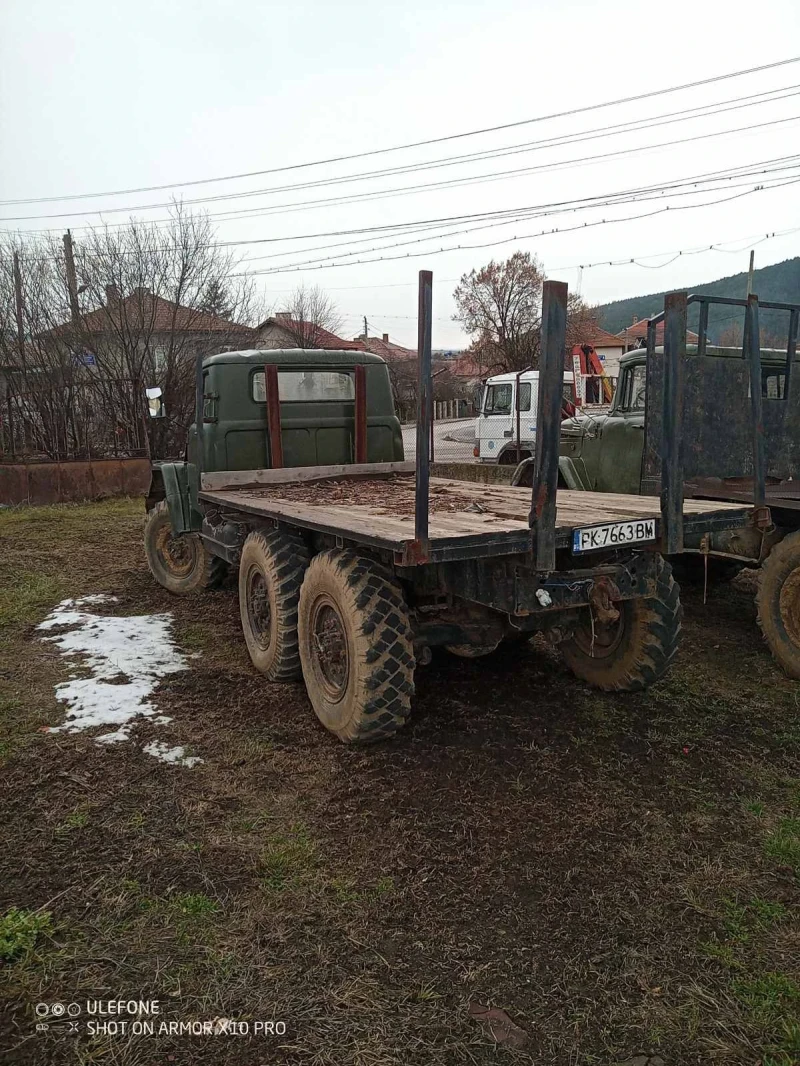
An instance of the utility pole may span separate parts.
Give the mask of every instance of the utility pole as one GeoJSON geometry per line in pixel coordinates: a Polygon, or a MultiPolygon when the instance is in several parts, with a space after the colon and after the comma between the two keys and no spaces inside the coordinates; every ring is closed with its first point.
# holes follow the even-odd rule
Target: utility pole
{"type": "Polygon", "coordinates": [[[24,361],[25,352],[24,333],[23,295],[21,274],[18,254],[15,250],[13,254],[13,276],[15,295],[16,319],[18,348],[21,361],[24,361]]]}
{"type": "Polygon", "coordinates": [[[752,294],[754,267],[754,250],[751,249],[750,254],[748,275],[746,296],[748,297],[752,294]]]}
{"type": "Polygon", "coordinates": [[[363,319],[364,325],[364,336],[365,340],[367,339],[368,335],[368,323],[367,318],[365,315],[363,319]]]}
{"type": "Polygon", "coordinates": [[[72,240],[70,230],[67,230],[63,238],[68,292],[71,312],[71,318],[74,325],[78,325],[80,316],[78,302],[77,281],[74,262],[72,240]]]}

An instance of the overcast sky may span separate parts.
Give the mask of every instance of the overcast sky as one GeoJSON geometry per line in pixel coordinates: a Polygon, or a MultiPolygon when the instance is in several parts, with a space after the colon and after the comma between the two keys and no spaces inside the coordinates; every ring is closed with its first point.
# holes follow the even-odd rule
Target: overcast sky
{"type": "MultiPolygon", "coordinates": [[[[2,228],[73,227],[74,233],[99,217],[63,213],[103,209],[108,222],[120,222],[139,205],[281,187],[283,191],[205,205],[212,215],[247,209],[253,214],[218,220],[219,238],[235,241],[316,234],[562,202],[792,155],[800,132],[800,63],[625,105],[385,155],[196,187],[181,182],[265,170],[517,122],[760,65],[800,54],[800,4],[795,0],[764,0],[756,6],[735,0],[673,0],[667,8],[633,2],[442,2],[422,0],[224,4],[207,0],[115,0],[4,0],[0,14],[0,198],[4,201],[176,183],[173,190],[0,208],[2,228]],[[305,190],[285,186],[539,141],[771,91],[793,94],[729,111],[641,130],[431,170],[305,190]],[[533,172],[443,189],[408,190],[410,186],[536,167],[533,172]],[[405,192],[361,202],[297,207],[304,201],[401,189],[405,192]],[[628,150],[753,125],[762,127],[634,153],[628,150]],[[622,150],[629,153],[557,168],[553,165],[622,150]],[[11,219],[50,213],[64,217],[11,219]]],[[[754,176],[723,192],[575,212],[444,237],[388,248],[421,235],[383,237],[320,250],[333,236],[240,247],[253,271],[338,254],[337,267],[259,276],[274,310],[300,280],[328,289],[345,317],[345,336],[355,336],[366,314],[370,331],[415,346],[416,274],[421,267],[434,270],[434,347],[455,349],[465,342],[453,314],[452,289],[462,272],[521,248],[536,253],[550,276],[564,280],[592,303],[696,283],[746,269],[749,245],[767,233],[800,227],[800,184],[749,192],[758,181],[754,176]],[[677,253],[724,242],[728,249],[684,256],[656,270],[677,253]],[[546,228],[573,226],[594,223],[579,231],[529,237],[546,228]],[[735,194],[736,200],[679,211],[675,208],[735,194]],[[367,264],[348,261],[408,253],[416,257],[367,264]],[[437,252],[441,247],[499,242],[487,247],[437,252]],[[650,218],[596,224],[658,209],[650,218]],[[650,264],[609,266],[608,261],[633,258],[650,264]]],[[[764,241],[755,248],[760,267],[798,254],[800,232],[764,241]]],[[[138,217],[163,219],[165,210],[156,206],[138,217]]],[[[800,169],[776,177],[800,177],[800,169]]]]}

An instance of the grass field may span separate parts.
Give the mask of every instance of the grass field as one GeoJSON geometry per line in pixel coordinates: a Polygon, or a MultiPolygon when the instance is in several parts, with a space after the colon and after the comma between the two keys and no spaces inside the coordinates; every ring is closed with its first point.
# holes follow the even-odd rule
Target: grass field
{"type": "Polygon", "coordinates": [[[800,689],[775,667],[755,627],[750,574],[714,591],[706,607],[697,593],[685,594],[684,646],[669,679],[642,695],[614,697],[593,692],[566,673],[554,652],[533,645],[472,662],[440,655],[419,671],[412,724],[392,742],[370,749],[346,749],[318,726],[300,685],[269,686],[252,670],[241,638],[234,586],[193,600],[175,600],[151,581],[141,553],[141,503],[112,502],[0,512],[0,773],[4,796],[0,856],[0,1040],[8,1062],[28,1064],[303,1064],[307,1066],[419,1066],[508,1062],[579,1066],[663,1060],[666,1066],[707,1063],[787,1066],[800,1060],[800,689]],[[164,678],[156,699],[170,726],[143,722],[133,743],[99,746],[90,735],[42,731],[64,719],[53,688],[70,674],[62,655],[33,628],[66,596],[113,593],[115,615],[174,613],[173,633],[191,668],[164,678]],[[158,999],[163,1020],[283,1021],[284,1036],[155,1036],[70,1034],[64,1025],[36,1033],[35,1003],[117,999],[158,999]],[[503,1009],[528,1036],[523,1048],[498,1043],[469,1010],[476,1003],[503,1009]],[[151,736],[170,740],[204,761],[190,769],[161,762],[141,750],[151,736]]]}

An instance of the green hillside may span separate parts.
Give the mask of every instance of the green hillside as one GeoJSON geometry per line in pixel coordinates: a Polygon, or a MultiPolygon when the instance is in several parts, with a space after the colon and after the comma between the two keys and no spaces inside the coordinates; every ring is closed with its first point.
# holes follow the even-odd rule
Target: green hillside
{"type": "MultiPolygon", "coordinates": [[[[800,303],[800,257],[755,270],[753,290],[763,301],[800,303]]],[[[598,305],[599,322],[608,332],[617,333],[637,319],[646,318],[662,310],[665,292],[664,291],[598,305]]],[[[747,273],[743,273],[692,286],[689,291],[709,295],[742,298],[746,295],[747,273]]],[[[741,316],[724,307],[712,308],[709,317],[709,339],[718,344],[721,334],[735,328],[741,323],[741,316]]],[[[777,342],[786,331],[787,315],[777,312],[763,312],[761,316],[761,329],[765,339],[772,338],[777,342]]],[[[698,308],[693,306],[690,310],[689,327],[697,328],[698,308]]]]}

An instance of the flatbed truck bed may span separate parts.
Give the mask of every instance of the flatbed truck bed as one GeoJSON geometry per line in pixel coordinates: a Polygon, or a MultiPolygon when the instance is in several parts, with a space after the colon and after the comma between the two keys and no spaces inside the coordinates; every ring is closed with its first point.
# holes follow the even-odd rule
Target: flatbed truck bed
{"type": "MultiPolygon", "coordinates": [[[[422,558],[414,534],[414,474],[402,468],[414,464],[387,464],[386,472],[378,472],[374,467],[324,468],[226,472],[204,475],[200,499],[224,512],[239,512],[392,553],[397,566],[526,553],[532,549],[529,517],[531,502],[530,489],[500,485],[492,486],[435,477],[430,479],[430,514],[427,551],[422,558]]],[[[642,519],[655,519],[655,542],[660,536],[660,502],[656,497],[560,490],[557,497],[555,544],[558,549],[572,548],[575,529],[642,519]]],[[[746,524],[751,509],[740,504],[686,499],[683,504],[685,533],[737,528],[746,524]]]]}
{"type": "Polygon", "coordinates": [[[544,282],[535,473],[531,490],[430,477],[432,276],[420,273],[420,329],[416,462],[404,462],[385,364],[361,353],[240,351],[197,360],[195,422],[183,468],[161,466],[162,499],[153,492],[144,537],[151,571],[165,587],[180,594],[214,587],[229,569],[237,570],[242,631],[254,666],[272,682],[302,678],[321,724],[347,743],[388,738],[408,720],[416,669],[431,663],[433,647],[470,660],[490,654],[503,643],[518,647],[534,634],[558,647],[564,664],[575,676],[608,692],[643,690],[664,675],[677,651],[681,625],[680,591],[662,552],[681,553],[685,534],[709,542],[714,531],[766,526],[770,514],[733,501],[683,500],[677,410],[667,406],[662,424],[665,455],[662,497],[558,491],[558,448],[563,390],[567,289],[563,282],[544,282]],[[340,465],[319,465],[324,455],[340,465]]]}

